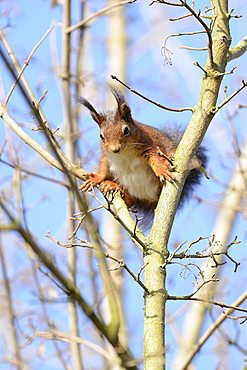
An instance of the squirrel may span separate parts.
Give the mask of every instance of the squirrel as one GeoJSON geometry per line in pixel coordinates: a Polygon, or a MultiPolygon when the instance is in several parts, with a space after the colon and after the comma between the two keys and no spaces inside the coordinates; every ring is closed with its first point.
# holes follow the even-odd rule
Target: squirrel
{"type": "MultiPolygon", "coordinates": [[[[114,195],[119,190],[128,208],[130,208],[134,206],[145,214],[152,213],[156,206],[162,189],[163,184],[167,181],[172,182],[176,181],[174,173],[175,169],[172,163],[173,156],[184,132],[176,128],[167,130],[161,130],[139,122],[132,118],[131,110],[120,90],[110,85],[110,89],[116,100],[118,108],[113,111],[107,111],[103,113],[98,113],[87,99],[77,96],[77,101],[86,107],[90,112],[93,119],[98,125],[100,129],[101,149],[101,157],[99,167],[97,173],[84,173],[85,182],[80,186],[80,190],[84,192],[96,187],[105,195],[110,193],[114,195]]],[[[200,183],[200,179],[203,174],[197,168],[201,166],[205,167],[207,163],[207,157],[205,153],[205,148],[200,147],[197,152],[195,158],[191,161],[197,164],[191,169],[187,178],[180,198],[179,207],[190,197],[195,185],[200,183]]]]}

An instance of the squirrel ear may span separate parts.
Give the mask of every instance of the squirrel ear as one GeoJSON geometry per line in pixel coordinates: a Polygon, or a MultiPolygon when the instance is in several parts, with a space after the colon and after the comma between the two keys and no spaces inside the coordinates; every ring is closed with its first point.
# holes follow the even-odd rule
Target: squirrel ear
{"type": "Polygon", "coordinates": [[[78,95],[75,95],[75,97],[77,101],[78,102],[86,107],[90,112],[92,117],[96,123],[97,123],[100,127],[103,120],[103,116],[97,112],[88,100],[78,95]]]}
{"type": "Polygon", "coordinates": [[[95,111],[96,112],[92,111],[91,110],[91,115],[94,120],[99,126],[100,128],[101,126],[101,125],[103,121],[103,116],[95,111]]]}
{"type": "Polygon", "coordinates": [[[130,122],[132,119],[131,113],[131,109],[130,108],[126,102],[122,103],[118,105],[118,110],[120,117],[126,121],[130,122]]]}

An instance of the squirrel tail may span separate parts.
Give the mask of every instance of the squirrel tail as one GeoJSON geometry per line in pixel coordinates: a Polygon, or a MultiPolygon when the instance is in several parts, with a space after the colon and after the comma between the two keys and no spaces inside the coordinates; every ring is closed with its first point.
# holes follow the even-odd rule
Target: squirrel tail
{"type": "MultiPolygon", "coordinates": [[[[185,182],[184,187],[181,194],[179,205],[179,207],[183,205],[191,196],[193,192],[195,187],[200,184],[202,176],[204,176],[203,173],[196,168],[193,168],[187,178],[185,182]]],[[[196,159],[199,161],[200,165],[205,169],[208,161],[208,158],[206,154],[206,148],[202,146],[200,146],[197,151],[196,155],[196,159]]]]}
{"type": "MultiPolygon", "coordinates": [[[[184,187],[182,191],[178,208],[182,208],[182,207],[186,201],[190,199],[195,187],[200,184],[203,173],[195,167],[190,172],[185,182],[184,187]]],[[[178,127],[174,129],[174,127],[170,128],[169,127],[167,128],[163,128],[162,130],[165,134],[167,136],[176,144],[178,145],[181,140],[184,133],[184,130],[179,127],[178,127]]],[[[205,147],[204,146],[200,146],[197,151],[195,157],[195,158],[201,167],[206,168],[206,166],[208,161],[208,157],[206,153],[207,151],[205,147]]]]}

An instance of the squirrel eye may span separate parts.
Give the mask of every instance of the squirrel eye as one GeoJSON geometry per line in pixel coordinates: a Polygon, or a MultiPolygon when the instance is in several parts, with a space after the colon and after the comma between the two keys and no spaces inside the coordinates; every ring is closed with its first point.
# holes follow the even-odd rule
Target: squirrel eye
{"type": "Polygon", "coordinates": [[[100,133],[100,138],[103,142],[104,141],[104,137],[102,133],[100,133]]]}
{"type": "Polygon", "coordinates": [[[130,134],[130,130],[128,126],[125,126],[123,133],[126,137],[127,136],[130,134]]]}

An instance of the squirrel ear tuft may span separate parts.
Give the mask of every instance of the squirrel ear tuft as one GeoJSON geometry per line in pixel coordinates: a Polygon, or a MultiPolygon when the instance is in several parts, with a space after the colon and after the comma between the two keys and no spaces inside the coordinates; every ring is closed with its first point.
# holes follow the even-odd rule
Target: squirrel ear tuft
{"type": "Polygon", "coordinates": [[[80,95],[75,95],[75,97],[76,101],[85,106],[90,112],[92,117],[96,123],[97,123],[100,127],[103,120],[103,116],[96,111],[95,109],[88,100],[83,97],[79,96],[80,95]]]}
{"type": "Polygon", "coordinates": [[[129,121],[132,119],[131,114],[131,110],[128,104],[127,103],[125,98],[123,94],[120,90],[113,86],[109,84],[110,89],[115,98],[117,102],[118,107],[118,111],[121,119],[123,119],[129,121]]]}
{"type": "Polygon", "coordinates": [[[122,103],[126,103],[126,100],[122,92],[117,88],[109,84],[108,85],[117,102],[118,106],[122,103]]]}

